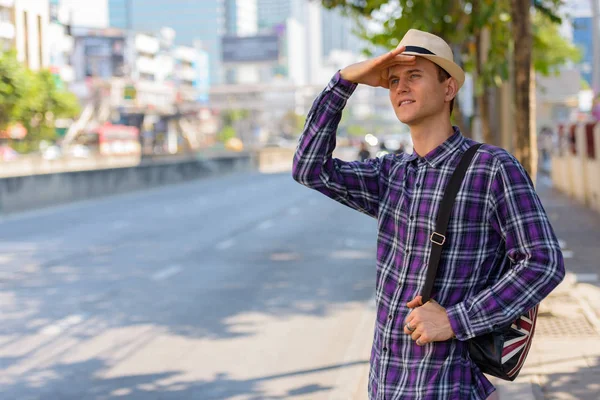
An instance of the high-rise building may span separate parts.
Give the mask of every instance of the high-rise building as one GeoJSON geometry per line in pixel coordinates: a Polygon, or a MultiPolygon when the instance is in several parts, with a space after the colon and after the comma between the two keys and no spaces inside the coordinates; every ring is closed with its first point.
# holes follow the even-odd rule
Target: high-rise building
{"type": "Polygon", "coordinates": [[[256,1],[248,0],[225,0],[225,20],[226,26],[225,33],[230,36],[246,36],[255,35],[257,32],[257,6],[256,1]]]}
{"type": "Polygon", "coordinates": [[[298,82],[321,83],[332,69],[338,68],[340,64],[351,62],[360,53],[361,45],[359,38],[354,35],[352,31],[354,24],[352,19],[341,14],[340,10],[328,10],[323,8],[320,2],[312,2],[305,0],[258,0],[258,25],[261,32],[284,30],[287,44],[284,49],[288,66],[278,68],[288,72],[287,76],[298,82]],[[296,58],[296,53],[303,54],[302,59],[296,58]],[[297,78],[301,76],[306,78],[297,78]]]}
{"type": "Polygon", "coordinates": [[[292,16],[292,0],[258,0],[258,30],[270,29],[274,26],[285,23],[286,19],[292,16]]]}
{"type": "Polygon", "coordinates": [[[208,53],[210,61],[210,75],[213,83],[222,81],[221,54],[221,37],[226,35],[246,36],[256,34],[257,14],[256,0],[204,0],[200,1],[180,0],[108,0],[109,25],[123,29],[130,29],[143,32],[158,32],[162,27],[169,26],[175,29],[177,33],[175,40],[177,44],[192,46],[199,40],[202,48],[208,53]]]}
{"type": "Polygon", "coordinates": [[[582,58],[579,64],[579,68],[583,79],[590,85],[592,85],[592,69],[600,66],[593,66],[593,38],[592,40],[593,29],[592,25],[593,21],[592,17],[578,17],[573,19],[573,43],[582,51],[582,58]]]}
{"type": "Polygon", "coordinates": [[[109,26],[116,28],[123,29],[128,29],[130,20],[130,9],[129,0],[108,0],[108,16],[109,26]]]}
{"type": "Polygon", "coordinates": [[[328,58],[333,50],[343,51],[348,51],[354,53],[359,53],[361,49],[361,45],[359,39],[352,31],[354,24],[353,20],[347,16],[342,15],[338,10],[323,10],[321,15],[322,37],[322,54],[324,58],[328,58]]]}

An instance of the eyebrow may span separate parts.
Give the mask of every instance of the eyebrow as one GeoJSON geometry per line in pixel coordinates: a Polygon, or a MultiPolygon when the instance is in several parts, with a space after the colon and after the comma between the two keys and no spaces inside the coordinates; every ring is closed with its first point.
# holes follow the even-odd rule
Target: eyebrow
{"type": "MultiPolygon", "coordinates": [[[[403,73],[406,75],[416,72],[424,73],[423,72],[423,70],[419,69],[412,69],[405,72],[403,73]]],[[[394,74],[393,74],[389,76],[388,80],[395,79],[393,78],[398,78],[398,76],[394,74]]]]}

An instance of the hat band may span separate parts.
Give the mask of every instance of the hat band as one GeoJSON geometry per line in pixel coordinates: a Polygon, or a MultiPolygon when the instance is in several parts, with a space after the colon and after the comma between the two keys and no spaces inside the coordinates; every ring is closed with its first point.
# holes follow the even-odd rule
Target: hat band
{"type": "Polygon", "coordinates": [[[427,49],[422,47],[416,46],[406,46],[405,49],[405,51],[409,52],[413,52],[421,54],[435,55],[436,54],[427,49]]]}

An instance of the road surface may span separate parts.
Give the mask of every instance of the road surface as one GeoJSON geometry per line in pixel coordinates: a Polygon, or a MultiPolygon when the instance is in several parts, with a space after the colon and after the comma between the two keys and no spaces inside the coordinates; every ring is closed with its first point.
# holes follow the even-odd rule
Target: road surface
{"type": "Polygon", "coordinates": [[[292,181],[289,173],[267,175],[243,173],[20,214],[0,220],[0,390],[2,399],[215,399],[353,399],[365,370],[372,338],[376,235],[376,222],[292,181]]]}

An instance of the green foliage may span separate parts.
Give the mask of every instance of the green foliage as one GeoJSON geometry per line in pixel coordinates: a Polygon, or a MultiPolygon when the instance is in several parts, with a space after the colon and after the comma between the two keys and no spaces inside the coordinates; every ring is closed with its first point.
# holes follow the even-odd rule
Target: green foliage
{"type": "Polygon", "coordinates": [[[299,135],[302,131],[305,123],[306,116],[297,114],[293,110],[289,110],[282,118],[281,125],[282,132],[290,136],[295,136],[299,135]]]}
{"type": "MultiPolygon", "coordinates": [[[[481,93],[482,86],[498,86],[509,77],[509,52],[511,48],[510,13],[510,5],[508,0],[483,0],[475,1],[441,0],[418,1],[414,0],[320,0],[325,8],[339,8],[357,17],[359,36],[378,48],[390,49],[396,47],[406,31],[411,28],[419,29],[433,33],[445,39],[453,48],[456,62],[463,66],[466,72],[477,72],[476,92],[481,93]],[[481,55],[476,47],[478,38],[483,31],[489,32],[489,44],[484,63],[477,69],[477,57],[481,55]],[[382,27],[373,32],[373,26],[382,27]]],[[[535,10],[533,22],[534,45],[534,68],[542,74],[547,74],[555,70],[569,60],[577,61],[578,57],[576,49],[558,34],[557,24],[562,20],[556,15],[562,0],[533,0],[535,10]]],[[[372,55],[372,49],[366,49],[366,55],[372,55]]]]}
{"type": "Polygon", "coordinates": [[[80,110],[78,100],[72,93],[59,89],[54,75],[47,70],[31,71],[18,62],[14,52],[0,53],[0,130],[4,129],[11,124],[22,123],[28,131],[27,137],[14,146],[23,151],[30,151],[36,149],[38,143],[42,140],[56,140],[55,119],[60,118],[71,118],[77,116],[80,110]]]}
{"type": "Polygon", "coordinates": [[[223,112],[222,119],[224,125],[227,125],[232,126],[238,121],[248,118],[249,114],[248,110],[228,110],[223,112]]]}
{"type": "Polygon", "coordinates": [[[236,137],[236,133],[235,129],[231,126],[226,124],[218,134],[217,137],[218,140],[224,143],[228,141],[228,140],[236,137]]]}
{"type": "Polygon", "coordinates": [[[26,95],[26,88],[27,82],[24,69],[18,61],[14,52],[0,52],[0,130],[4,130],[9,125],[14,122],[18,121],[17,117],[19,105],[26,95]]]}
{"type": "Polygon", "coordinates": [[[361,125],[348,125],[347,130],[348,136],[355,137],[363,137],[367,134],[367,130],[361,125]]]}
{"type": "Polygon", "coordinates": [[[581,52],[578,48],[561,37],[559,31],[558,27],[551,18],[542,13],[536,13],[533,19],[533,59],[534,69],[538,72],[544,75],[548,75],[558,72],[558,68],[569,61],[579,62],[582,56],[581,52]]]}

